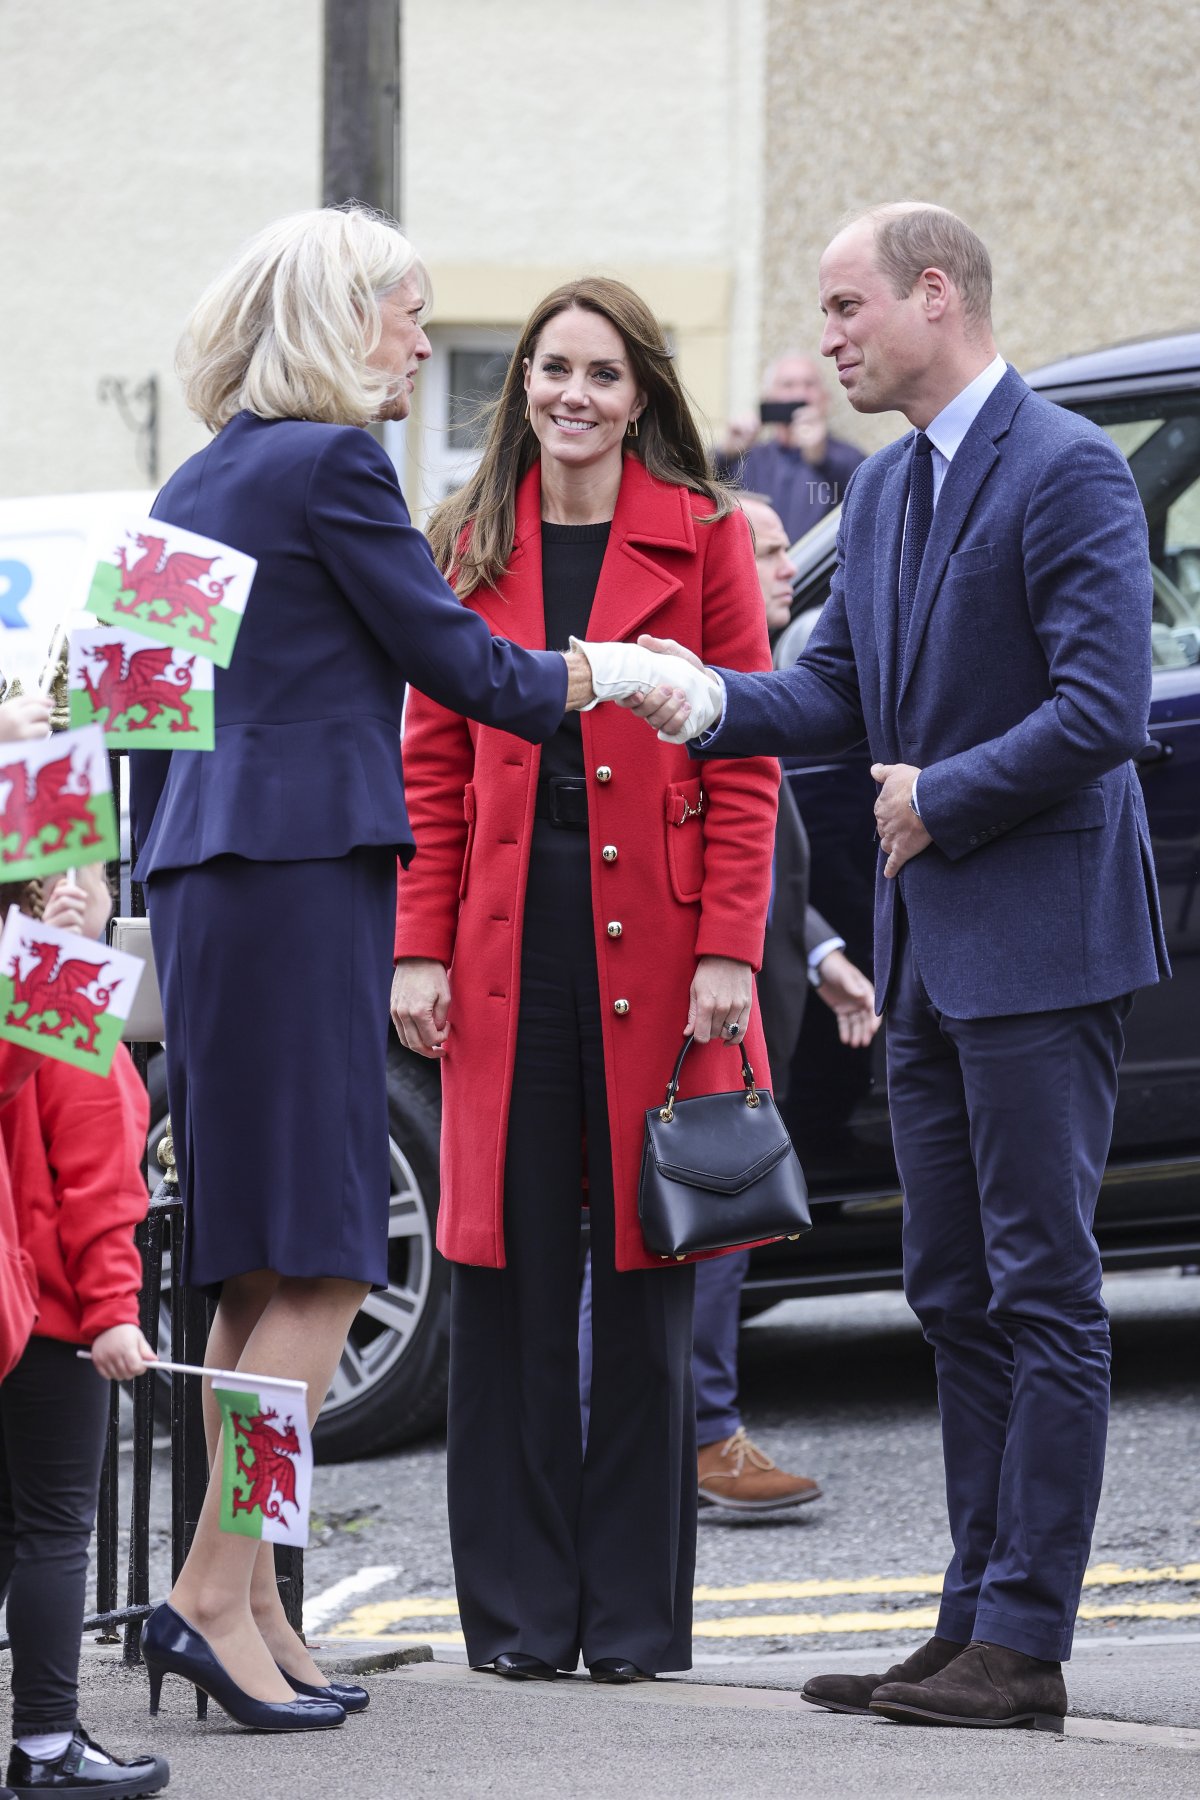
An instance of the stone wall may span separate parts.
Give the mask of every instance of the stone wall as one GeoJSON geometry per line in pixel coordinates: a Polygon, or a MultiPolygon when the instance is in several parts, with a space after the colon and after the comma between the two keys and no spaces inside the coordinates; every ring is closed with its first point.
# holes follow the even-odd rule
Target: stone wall
{"type": "MultiPolygon", "coordinates": [[[[1200,12],[1188,0],[967,0],[768,0],[762,342],[765,356],[793,343],[815,345],[822,327],[815,294],[818,255],[844,213],[885,199],[928,198],[958,211],[986,239],[994,261],[997,344],[1020,369],[1120,339],[1200,325],[1196,222],[1200,209],[1200,12]]],[[[895,420],[858,421],[839,400],[849,433],[872,447],[892,436],[895,420]]]]}

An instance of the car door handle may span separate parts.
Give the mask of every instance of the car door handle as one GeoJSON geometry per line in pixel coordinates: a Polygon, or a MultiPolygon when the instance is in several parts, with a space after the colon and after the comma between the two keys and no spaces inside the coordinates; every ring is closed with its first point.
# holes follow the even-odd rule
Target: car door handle
{"type": "Polygon", "coordinates": [[[1141,767],[1167,760],[1174,754],[1174,746],[1170,743],[1150,738],[1135,754],[1134,760],[1141,767]]]}

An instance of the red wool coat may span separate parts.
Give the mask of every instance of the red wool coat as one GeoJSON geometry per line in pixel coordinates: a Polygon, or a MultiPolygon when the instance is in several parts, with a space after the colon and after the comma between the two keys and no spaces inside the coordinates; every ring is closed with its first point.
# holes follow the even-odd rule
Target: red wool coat
{"type": "MultiPolygon", "coordinates": [[[[760,966],[770,883],[779,768],[773,757],[697,764],[623,709],[607,703],[582,716],[592,858],[592,888],[613,1165],[618,1269],[662,1266],[644,1247],[636,1216],[645,1109],[661,1101],[682,1037],[697,957],[716,954],[760,966]]],[[[405,724],[406,794],[418,852],[399,882],[396,955],[434,958],[451,968],[450,1038],[443,1062],[442,1168],[438,1247],[452,1261],[504,1267],[503,1189],[508,1106],[516,1049],[522,919],[540,751],[512,735],[465,720],[413,691],[405,724]]],[[[588,629],[593,641],[634,641],[642,631],[676,639],[714,663],[749,671],[770,667],[764,612],[747,521],[739,512],[707,525],[708,500],[654,480],[635,457],[628,456],[588,629]]],[[[495,633],[532,648],[545,648],[541,568],[540,468],[535,464],[519,490],[513,556],[497,589],[476,591],[465,603],[483,615],[495,633]]],[[[695,1047],[685,1065],[681,1094],[740,1088],[740,1060],[727,1044],[695,1047]]],[[[758,1080],[770,1082],[756,1002],[746,1042],[758,1080]]]]}

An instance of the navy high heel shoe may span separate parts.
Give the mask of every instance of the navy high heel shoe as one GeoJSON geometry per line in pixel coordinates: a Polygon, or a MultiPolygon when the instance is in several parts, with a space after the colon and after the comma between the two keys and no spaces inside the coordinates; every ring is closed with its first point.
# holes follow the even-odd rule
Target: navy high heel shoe
{"type": "Polygon", "coordinates": [[[322,1699],[333,1699],[348,1713],[364,1711],[368,1706],[370,1699],[368,1690],[358,1685],[338,1682],[329,1682],[323,1685],[308,1684],[291,1675],[277,1663],[280,1672],[299,1695],[322,1699]]]}
{"type": "Polygon", "coordinates": [[[164,1674],[176,1673],[196,1686],[198,1718],[206,1718],[209,1696],[236,1722],[254,1730],[285,1731],[326,1728],[343,1724],[347,1713],[344,1707],[332,1699],[298,1696],[293,1702],[268,1702],[257,1700],[238,1687],[202,1635],[166,1602],[155,1609],[142,1628],[141,1648],[150,1683],[150,1715],[157,1715],[164,1674]]]}

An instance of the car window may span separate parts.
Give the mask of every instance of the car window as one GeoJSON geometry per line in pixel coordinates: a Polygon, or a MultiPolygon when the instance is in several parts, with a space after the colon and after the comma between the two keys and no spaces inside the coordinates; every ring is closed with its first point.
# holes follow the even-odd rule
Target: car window
{"type": "Polygon", "coordinates": [[[1180,668],[1200,664],[1200,397],[1189,394],[1094,403],[1086,409],[1129,459],[1147,515],[1153,576],[1152,655],[1154,668],[1180,668]]]}

